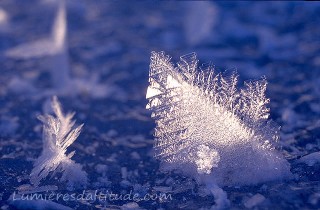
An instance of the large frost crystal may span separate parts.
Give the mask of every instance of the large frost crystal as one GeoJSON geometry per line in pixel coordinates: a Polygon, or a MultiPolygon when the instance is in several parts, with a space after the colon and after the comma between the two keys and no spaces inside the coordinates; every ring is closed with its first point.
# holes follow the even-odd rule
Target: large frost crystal
{"type": "Polygon", "coordinates": [[[74,113],[63,114],[60,103],[58,102],[57,97],[54,97],[52,103],[52,108],[56,116],[48,115],[40,116],[39,118],[43,123],[43,148],[41,156],[35,161],[33,170],[30,175],[31,183],[37,186],[39,185],[41,180],[47,177],[51,173],[52,176],[57,174],[58,172],[62,172],[62,175],[60,179],[61,182],[66,181],[69,187],[73,187],[77,185],[86,185],[87,181],[87,174],[82,169],[81,165],[74,162],[71,158],[74,155],[75,151],[66,154],[67,148],[76,140],[79,135],[83,125],[73,128],[76,121],[72,121],[74,113]]]}
{"type": "Polygon", "coordinates": [[[238,91],[237,86],[238,75],[234,72],[228,76],[221,73],[215,73],[212,65],[204,65],[198,69],[198,61],[195,53],[182,56],[176,67],[170,62],[170,57],[161,52],[160,53],[152,52],[149,76],[149,85],[146,96],[149,101],[146,108],[152,110],[152,117],[156,122],[155,134],[156,140],[154,146],[155,156],[162,161],[164,169],[179,169],[188,174],[207,176],[211,174],[214,182],[221,185],[230,184],[254,184],[260,182],[282,178],[290,174],[289,165],[274,148],[272,142],[277,141],[279,128],[275,126],[268,120],[269,112],[267,105],[269,101],[265,96],[265,92],[267,83],[265,77],[258,81],[245,82],[244,87],[238,91]]]}

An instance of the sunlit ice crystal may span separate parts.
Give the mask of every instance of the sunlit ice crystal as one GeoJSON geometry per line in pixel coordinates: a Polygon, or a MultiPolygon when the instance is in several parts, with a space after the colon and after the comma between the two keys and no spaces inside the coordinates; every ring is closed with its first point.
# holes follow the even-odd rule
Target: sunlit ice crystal
{"type": "Polygon", "coordinates": [[[60,177],[59,182],[66,183],[68,188],[70,189],[81,186],[85,186],[87,183],[87,173],[82,170],[82,166],[71,159],[75,153],[75,151],[66,154],[68,148],[78,137],[83,125],[75,126],[75,122],[73,119],[74,113],[70,113],[64,114],[62,110],[62,106],[55,95],[52,100],[51,105],[54,115],[40,115],[39,118],[43,123],[43,148],[41,154],[34,163],[34,167],[30,175],[30,181],[36,188],[42,183],[40,182],[48,177],[60,177]]]}
{"type": "Polygon", "coordinates": [[[208,177],[213,182],[219,185],[246,185],[269,181],[284,179],[291,176],[289,164],[275,148],[275,144],[279,138],[279,127],[269,119],[269,108],[267,107],[269,100],[265,95],[267,82],[264,76],[261,80],[245,82],[242,88],[238,90],[238,76],[235,71],[228,75],[224,73],[216,73],[214,67],[210,64],[205,64],[198,68],[198,61],[195,53],[182,56],[176,66],[170,62],[171,58],[163,52],[152,52],[149,76],[149,85],[146,96],[149,101],[146,108],[152,111],[152,118],[156,121],[154,150],[156,158],[161,160],[163,170],[179,169],[184,173],[196,177],[203,176],[208,177]]]}

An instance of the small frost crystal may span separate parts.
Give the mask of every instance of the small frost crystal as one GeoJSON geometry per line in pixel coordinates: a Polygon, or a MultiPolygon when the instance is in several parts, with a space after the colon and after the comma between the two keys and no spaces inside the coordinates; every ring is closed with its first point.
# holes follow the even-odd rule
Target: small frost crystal
{"type": "Polygon", "coordinates": [[[156,122],[155,134],[156,140],[154,146],[155,156],[162,161],[163,169],[180,169],[185,173],[195,176],[212,177],[208,180],[219,185],[241,184],[255,184],[261,182],[280,179],[290,175],[288,162],[274,149],[273,143],[279,139],[279,128],[268,121],[269,111],[267,107],[269,100],[265,96],[267,82],[265,77],[258,81],[245,82],[244,87],[238,91],[237,87],[238,75],[234,72],[228,76],[223,73],[215,73],[212,65],[204,65],[198,69],[198,61],[195,53],[182,56],[176,67],[170,62],[170,57],[161,52],[160,53],[152,52],[149,76],[149,85],[146,96],[149,101],[146,108],[152,110],[152,117],[156,122]]]}
{"type": "Polygon", "coordinates": [[[207,146],[203,145],[200,145],[198,149],[196,158],[195,162],[197,167],[197,170],[199,174],[210,174],[213,167],[217,167],[220,160],[220,157],[218,153],[215,149],[211,149],[207,146]]]}
{"type": "Polygon", "coordinates": [[[82,169],[81,165],[74,162],[71,158],[74,155],[75,151],[66,154],[67,148],[76,140],[80,133],[81,129],[83,125],[73,128],[76,122],[72,120],[74,113],[63,114],[60,103],[58,102],[57,97],[53,97],[52,106],[53,111],[56,116],[49,115],[39,116],[39,118],[43,123],[43,148],[41,156],[36,160],[34,164],[34,168],[30,175],[30,180],[35,186],[39,185],[41,180],[45,178],[51,173],[52,176],[59,172],[63,173],[59,181],[67,181],[69,187],[73,187],[76,185],[85,185],[87,181],[87,175],[82,169]]]}

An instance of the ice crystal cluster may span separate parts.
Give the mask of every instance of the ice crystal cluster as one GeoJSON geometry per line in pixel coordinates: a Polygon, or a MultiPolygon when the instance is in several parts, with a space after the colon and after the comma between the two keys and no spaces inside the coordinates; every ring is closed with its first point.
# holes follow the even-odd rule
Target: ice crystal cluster
{"type": "Polygon", "coordinates": [[[60,180],[62,182],[67,182],[68,187],[72,187],[86,185],[87,181],[87,174],[82,170],[82,166],[74,162],[71,158],[75,153],[75,151],[66,154],[68,147],[76,140],[79,135],[83,125],[78,126],[74,129],[75,121],[72,120],[74,113],[63,114],[61,106],[56,97],[53,97],[52,104],[52,108],[55,116],[49,115],[43,115],[38,117],[43,123],[43,148],[41,156],[35,161],[33,170],[30,175],[30,180],[33,185],[38,186],[41,180],[45,178],[51,173],[51,176],[58,175],[58,173],[62,173],[60,180]]]}
{"type": "Polygon", "coordinates": [[[213,66],[209,64],[198,67],[198,62],[195,52],[181,57],[176,67],[170,61],[170,57],[161,52],[152,52],[149,76],[149,85],[146,96],[149,101],[146,108],[151,110],[156,123],[154,148],[156,157],[162,161],[162,166],[165,170],[178,169],[189,175],[208,177],[215,183],[222,185],[238,184],[243,185],[256,183],[284,178],[290,175],[290,168],[288,163],[276,150],[273,143],[279,139],[278,128],[269,119],[269,110],[267,106],[269,100],[265,95],[267,82],[265,77],[258,81],[245,82],[241,89],[237,88],[238,75],[234,72],[229,75],[225,73],[216,73],[213,66]]]}

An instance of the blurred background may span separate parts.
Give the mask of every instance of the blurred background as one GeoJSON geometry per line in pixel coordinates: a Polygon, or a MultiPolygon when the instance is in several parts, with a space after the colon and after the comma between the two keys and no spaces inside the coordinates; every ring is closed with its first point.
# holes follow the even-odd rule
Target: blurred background
{"type": "Polygon", "coordinates": [[[196,52],[201,63],[213,62],[218,72],[234,68],[239,72],[241,82],[250,79],[258,79],[264,75],[268,81],[267,95],[270,99],[271,118],[282,127],[280,145],[286,158],[292,163],[292,169],[299,180],[285,185],[268,185],[267,190],[261,186],[238,189],[227,189],[233,208],[244,208],[245,200],[256,193],[263,194],[268,202],[262,203],[268,208],[280,205],[284,208],[296,208],[300,207],[315,208],[320,206],[319,176],[320,166],[306,167],[295,162],[302,156],[320,150],[320,2],[237,2],[185,1],[181,2],[169,1],[120,1],[72,0],[66,1],[65,12],[66,33],[62,53],[51,50],[57,45],[37,44],[37,56],[32,55],[36,48],[26,48],[16,51],[17,47],[40,40],[51,38],[60,8],[58,0],[0,0],[0,175],[3,182],[2,193],[6,199],[19,185],[28,183],[28,175],[32,168],[32,161],[41,153],[41,123],[35,118],[38,114],[49,111],[49,100],[52,95],[58,95],[66,110],[73,110],[77,112],[75,117],[79,123],[85,122],[85,127],[79,138],[72,147],[77,150],[74,159],[83,165],[89,176],[91,188],[112,187],[117,190],[127,190],[132,188],[138,191],[148,190],[155,185],[169,185],[176,194],[177,198],[174,202],[162,204],[140,204],[146,208],[200,208],[199,200],[206,206],[210,206],[210,201],[192,193],[196,185],[193,181],[175,174],[164,174],[158,171],[158,162],[152,158],[153,131],[154,125],[149,112],[145,110],[146,101],[145,96],[148,83],[149,60],[151,51],[164,51],[171,56],[174,63],[179,60],[179,56],[192,52],[196,52]],[[100,172],[101,166],[105,166],[104,172],[100,172]],[[123,176],[124,167],[128,176],[123,176]]]}

